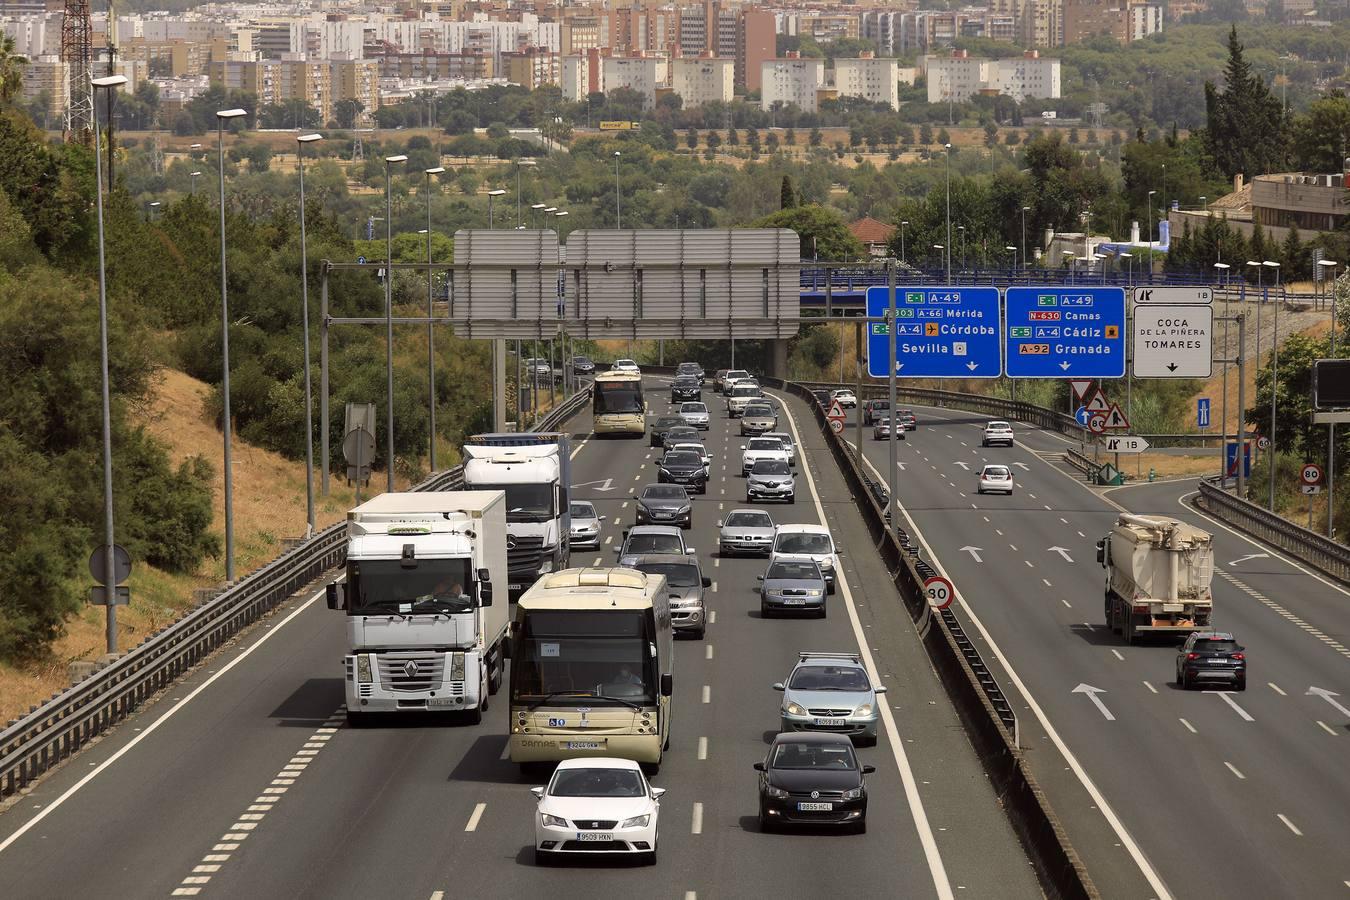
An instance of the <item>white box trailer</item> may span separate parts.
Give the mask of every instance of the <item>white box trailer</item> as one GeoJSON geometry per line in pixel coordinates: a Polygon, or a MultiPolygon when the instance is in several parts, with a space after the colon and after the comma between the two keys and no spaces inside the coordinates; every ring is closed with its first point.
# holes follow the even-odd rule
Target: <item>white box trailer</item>
{"type": "Polygon", "coordinates": [[[1105,603],[1105,623],[1129,643],[1147,634],[1170,634],[1181,636],[1210,627],[1213,605],[1211,587],[1214,566],[1212,535],[1180,519],[1163,516],[1149,516],[1121,513],[1112,531],[1097,543],[1097,560],[1106,570],[1105,603]]]}
{"type": "Polygon", "coordinates": [[[475,723],[502,683],[508,618],[506,500],[502,490],[384,493],[348,512],[347,583],[328,586],[328,607],[346,610],[349,652],[344,660],[348,718],[355,723],[368,714],[419,711],[461,711],[475,723]]]}

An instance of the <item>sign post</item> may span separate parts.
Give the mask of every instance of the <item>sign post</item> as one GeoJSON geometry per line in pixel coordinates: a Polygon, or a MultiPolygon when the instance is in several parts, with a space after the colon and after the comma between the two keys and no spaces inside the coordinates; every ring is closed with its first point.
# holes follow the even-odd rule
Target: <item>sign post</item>
{"type": "Polygon", "coordinates": [[[1308,529],[1312,530],[1313,520],[1313,496],[1320,493],[1323,474],[1322,468],[1316,464],[1308,463],[1303,466],[1301,473],[1301,492],[1308,496],[1308,529]]]}

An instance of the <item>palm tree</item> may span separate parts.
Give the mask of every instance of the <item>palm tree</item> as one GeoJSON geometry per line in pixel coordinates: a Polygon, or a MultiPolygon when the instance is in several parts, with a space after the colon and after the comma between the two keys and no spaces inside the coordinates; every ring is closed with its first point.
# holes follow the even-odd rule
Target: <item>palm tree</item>
{"type": "Polygon", "coordinates": [[[8,103],[22,90],[22,76],[21,67],[27,64],[27,59],[14,53],[15,42],[10,35],[0,32],[0,103],[8,103]]]}

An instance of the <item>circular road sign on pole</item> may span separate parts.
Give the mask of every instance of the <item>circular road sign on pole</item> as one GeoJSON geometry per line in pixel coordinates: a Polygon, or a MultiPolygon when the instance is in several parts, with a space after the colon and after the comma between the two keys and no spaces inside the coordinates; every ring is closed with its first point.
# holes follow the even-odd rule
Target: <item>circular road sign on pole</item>
{"type": "Polygon", "coordinates": [[[1088,420],[1088,427],[1091,432],[1095,434],[1103,434],[1107,426],[1107,417],[1101,413],[1096,413],[1088,420]]]}
{"type": "Polygon", "coordinates": [[[924,580],[924,588],[927,599],[931,607],[938,610],[946,609],[951,603],[954,598],[954,589],[950,581],[940,576],[932,576],[924,580]]]}
{"type": "Polygon", "coordinates": [[[1315,485],[1320,484],[1322,477],[1322,469],[1319,465],[1313,464],[1305,464],[1302,469],[1301,474],[1301,480],[1304,485],[1315,485]]]}

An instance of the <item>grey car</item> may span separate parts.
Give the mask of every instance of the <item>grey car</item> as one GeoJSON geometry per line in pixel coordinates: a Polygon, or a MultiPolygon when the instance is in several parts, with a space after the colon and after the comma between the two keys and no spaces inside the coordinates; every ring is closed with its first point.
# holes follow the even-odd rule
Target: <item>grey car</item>
{"type": "Polygon", "coordinates": [[[593,504],[588,501],[570,501],[570,548],[575,549],[593,549],[600,547],[602,521],[598,515],[593,504]]]}
{"type": "Polygon", "coordinates": [[[615,549],[619,556],[619,565],[626,566],[634,559],[645,554],[656,554],[693,555],[696,549],[685,545],[682,530],[677,527],[658,525],[643,525],[624,530],[622,544],[615,549]]]}
{"type": "Polygon", "coordinates": [[[784,693],[780,712],[781,732],[807,731],[846,734],[862,744],[873,745],[877,741],[878,696],[887,692],[884,686],[874,687],[858,654],[826,652],[801,651],[797,663],[787,681],[774,684],[773,688],[784,693]]]}
{"type": "Polygon", "coordinates": [[[661,447],[666,434],[671,428],[685,426],[686,422],[682,417],[674,415],[657,417],[653,422],[650,432],[650,447],[661,447]]]}
{"type": "Polygon", "coordinates": [[[670,451],[677,443],[701,442],[702,438],[700,437],[698,429],[684,424],[680,424],[666,430],[663,437],[662,446],[665,451],[670,451]]]}
{"type": "Polygon", "coordinates": [[[764,575],[756,576],[760,582],[760,611],[763,618],[779,612],[809,612],[820,618],[827,617],[826,599],[827,585],[818,565],[813,560],[802,561],[783,561],[771,562],[764,575]]]}
{"type": "Polygon", "coordinates": [[[691,376],[696,377],[701,385],[705,382],[705,372],[702,366],[696,362],[682,362],[677,367],[676,372],[676,376],[691,376]]]}
{"type": "Polygon", "coordinates": [[[719,530],[719,554],[725,557],[743,553],[754,554],[767,554],[772,546],[776,526],[768,512],[754,509],[735,509],[728,514],[725,520],[718,523],[719,530]]]}
{"type": "Polygon", "coordinates": [[[772,406],[767,403],[754,403],[746,406],[741,415],[740,430],[741,435],[761,435],[776,428],[778,423],[777,418],[772,406]]]}
{"type": "Polygon", "coordinates": [[[710,422],[708,409],[705,403],[692,401],[681,403],[679,410],[679,416],[687,426],[702,430],[708,430],[710,422]]]}
{"type": "Polygon", "coordinates": [[[635,524],[672,524],[688,530],[692,525],[692,501],[685,487],[677,484],[662,484],[646,485],[636,497],[635,524]]]}
{"type": "Polygon", "coordinates": [[[752,502],[757,499],[766,500],[783,500],[790,504],[795,503],[795,480],[789,465],[785,460],[760,460],[754,464],[747,477],[747,502],[752,502]]]}
{"type": "Polygon", "coordinates": [[[694,556],[673,554],[643,554],[628,561],[627,565],[649,574],[658,574],[666,576],[673,629],[677,632],[691,632],[693,637],[701,639],[705,634],[706,626],[705,589],[711,587],[711,579],[703,575],[698,559],[694,556]]]}

